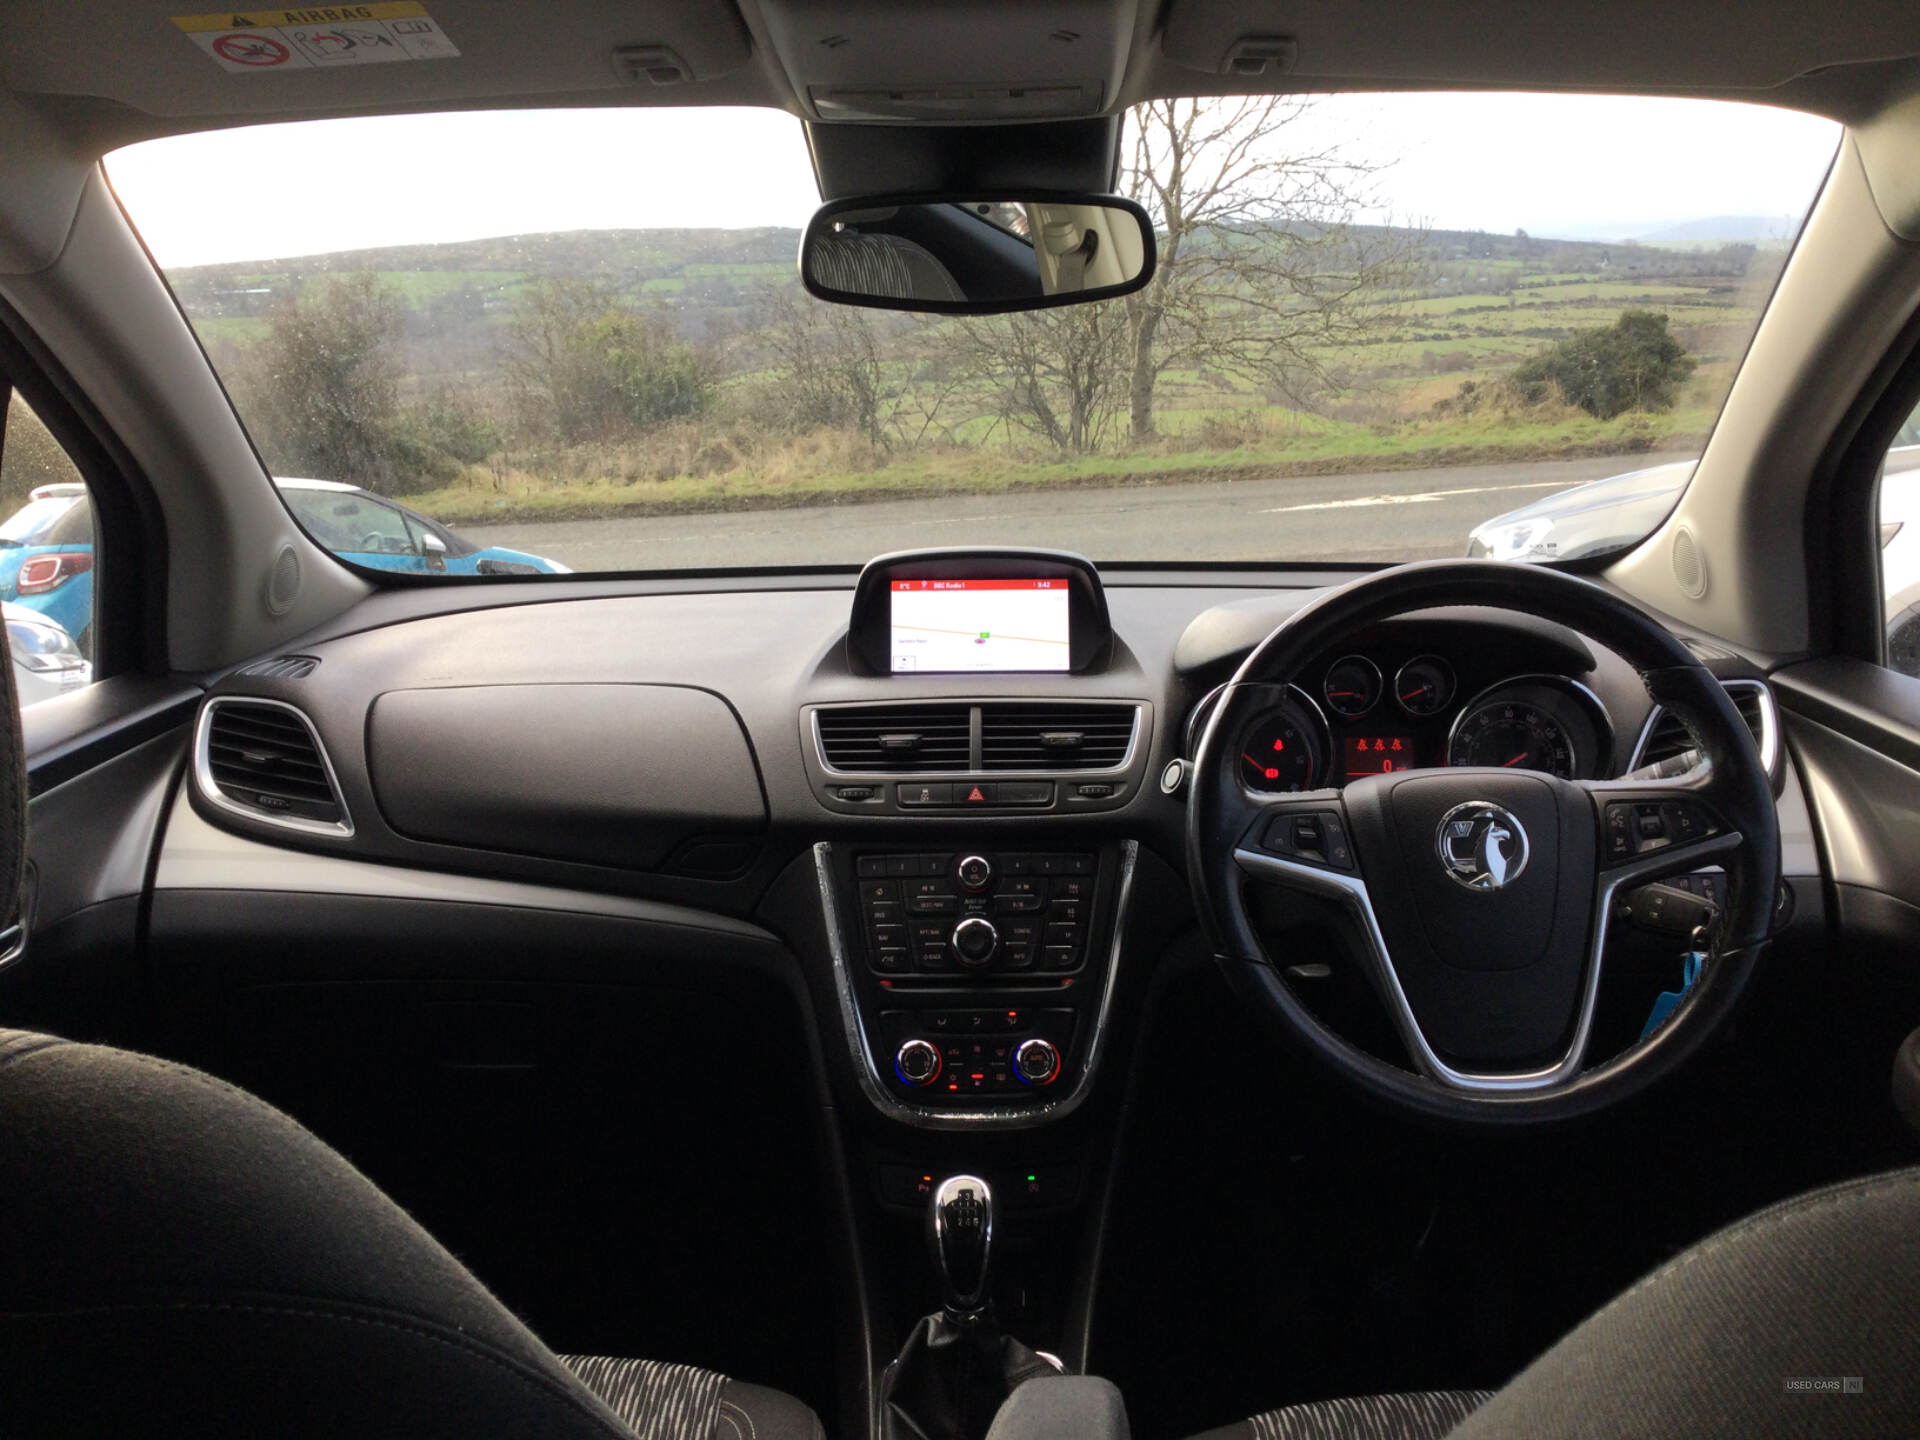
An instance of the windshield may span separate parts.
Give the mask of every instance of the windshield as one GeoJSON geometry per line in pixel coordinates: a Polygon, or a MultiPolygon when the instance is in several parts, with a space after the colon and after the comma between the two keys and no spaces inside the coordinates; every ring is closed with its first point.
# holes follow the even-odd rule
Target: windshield
{"type": "MultiPolygon", "coordinates": [[[[1161,263],[1150,285],[1125,299],[1003,318],[926,317],[830,306],[801,291],[794,254],[816,197],[801,125],[780,112],[705,109],[393,116],[235,129],[152,141],[109,156],[107,171],[199,335],[271,473],[351,488],[283,493],[313,537],[363,567],[454,575],[859,563],[890,549],[959,544],[1055,546],[1108,562],[1389,561],[1470,553],[1533,561],[1599,554],[1634,543],[1661,522],[1685,484],[1838,142],[1836,124],[1793,112],[1716,102],[1613,97],[1425,94],[1154,102],[1127,115],[1120,186],[1155,216],[1161,263]],[[451,548],[378,497],[453,529],[451,548]]],[[[1000,205],[981,218],[1019,234],[1029,217],[1000,205]]]]}

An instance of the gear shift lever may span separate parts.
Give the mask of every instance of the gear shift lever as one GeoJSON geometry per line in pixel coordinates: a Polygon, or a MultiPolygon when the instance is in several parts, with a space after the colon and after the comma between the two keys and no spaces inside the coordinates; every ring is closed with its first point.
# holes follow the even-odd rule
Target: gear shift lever
{"type": "Polygon", "coordinates": [[[985,1308],[994,1217],[992,1191],[985,1181],[969,1174],[948,1177],[935,1189],[928,1212],[928,1235],[934,1261],[942,1281],[945,1314],[956,1319],[978,1315],[985,1308]]]}

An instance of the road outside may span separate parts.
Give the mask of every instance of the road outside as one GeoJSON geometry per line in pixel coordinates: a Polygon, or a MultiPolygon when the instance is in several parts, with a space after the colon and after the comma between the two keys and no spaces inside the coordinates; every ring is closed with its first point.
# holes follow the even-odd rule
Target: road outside
{"type": "Polygon", "coordinates": [[[563,562],[579,572],[860,563],[887,551],[934,546],[1025,545],[1075,550],[1100,561],[1236,561],[1403,560],[1464,555],[1469,531],[1484,520],[1566,488],[1632,469],[1693,457],[1688,452],[1426,470],[1114,488],[1079,488],[758,511],[460,527],[461,533],[479,545],[504,545],[563,562]]]}

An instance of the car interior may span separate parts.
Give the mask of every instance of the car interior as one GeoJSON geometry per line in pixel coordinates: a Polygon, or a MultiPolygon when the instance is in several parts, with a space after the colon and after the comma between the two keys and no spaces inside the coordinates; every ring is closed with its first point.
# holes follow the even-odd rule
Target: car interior
{"type": "MultiPolygon", "coordinates": [[[[8,1435],[629,1436],[663,1440],[1889,1435],[1920,1425],[1920,682],[1889,660],[1881,479],[1920,398],[1920,10],[1893,3],[1319,5],[1241,0],[588,0],[562,6],[444,0],[180,17],[155,0],[0,5],[0,385],[90,500],[90,533],[18,586],[92,585],[72,686],[25,704],[17,635],[0,754],[0,1399],[8,1435]],[[1167,206],[1120,193],[1128,113],[1157,101],[1400,93],[1621,95],[1773,107],[1833,122],[1838,146],[1664,518],[1638,540],[1577,559],[1220,559],[1168,538],[1147,560],[953,519],[843,563],[794,540],[787,563],[560,564],[514,534],[458,535],[359,472],[273,469],[250,400],[117,187],[124,148],[314,120],[749,106],[798,131],[821,208],[783,269],[829,315],[1125,317],[1175,255],[1167,206]],[[345,528],[321,535],[275,482],[292,474],[345,528]]],[[[350,148],[302,180],[347,213],[370,167],[432,162],[350,148]]],[[[645,184],[648,154],[605,154],[606,184],[645,184]]]]}

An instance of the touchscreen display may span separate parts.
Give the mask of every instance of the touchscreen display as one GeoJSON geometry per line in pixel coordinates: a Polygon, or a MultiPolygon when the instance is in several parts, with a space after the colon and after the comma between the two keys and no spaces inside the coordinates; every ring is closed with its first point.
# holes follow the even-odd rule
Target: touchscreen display
{"type": "Polygon", "coordinates": [[[1059,579],[956,579],[891,581],[890,651],[892,672],[1067,672],[1070,667],[1070,581],[1059,579]]]}

